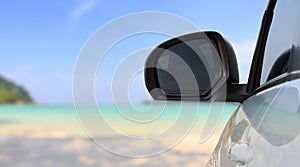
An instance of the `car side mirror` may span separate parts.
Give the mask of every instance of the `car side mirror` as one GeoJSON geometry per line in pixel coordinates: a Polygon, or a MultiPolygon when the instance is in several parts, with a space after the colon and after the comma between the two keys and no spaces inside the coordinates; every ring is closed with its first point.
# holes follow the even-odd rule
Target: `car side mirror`
{"type": "Polygon", "coordinates": [[[155,100],[204,100],[204,101],[213,99],[215,100],[238,101],[242,101],[240,85],[236,90],[233,85],[239,85],[239,79],[238,68],[235,54],[231,45],[217,32],[198,32],[174,38],[163,43],[158,46],[151,52],[146,61],[145,64],[144,74],[146,87],[151,95],[155,100]],[[229,90],[233,90],[226,99],[220,99],[219,95],[222,89],[229,85],[229,90]]]}

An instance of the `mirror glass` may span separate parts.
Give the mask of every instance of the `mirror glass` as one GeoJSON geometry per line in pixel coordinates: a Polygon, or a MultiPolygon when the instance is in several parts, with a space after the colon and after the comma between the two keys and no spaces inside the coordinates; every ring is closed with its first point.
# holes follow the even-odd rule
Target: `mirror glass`
{"type": "Polygon", "coordinates": [[[206,38],[202,39],[198,39],[186,41],[183,42],[179,40],[174,44],[166,48],[159,48],[162,49],[158,57],[157,64],[157,76],[159,83],[161,89],[166,93],[170,95],[188,95],[197,96],[205,94],[209,92],[211,88],[218,80],[221,76],[221,63],[219,55],[214,43],[210,40],[206,38]]]}

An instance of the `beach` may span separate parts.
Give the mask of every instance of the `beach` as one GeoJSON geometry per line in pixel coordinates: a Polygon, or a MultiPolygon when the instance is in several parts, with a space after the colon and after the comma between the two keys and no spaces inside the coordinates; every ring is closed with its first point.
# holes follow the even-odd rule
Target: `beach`
{"type": "MultiPolygon", "coordinates": [[[[84,138],[39,138],[19,136],[2,136],[0,140],[0,145],[1,149],[0,154],[0,166],[20,167],[20,166],[24,167],[41,166],[45,167],[60,166],[71,166],[75,167],[90,166],[107,166],[105,167],[114,166],[181,166],[203,166],[207,161],[212,145],[206,147],[205,149],[198,147],[201,150],[195,150],[195,146],[191,147],[190,144],[185,145],[181,145],[177,148],[168,151],[152,157],[144,158],[128,158],[117,155],[104,150],[96,145],[91,140],[84,138]]],[[[119,149],[129,148],[132,149],[141,149],[141,147],[129,145],[125,143],[119,142],[123,139],[116,139],[108,138],[113,145],[118,145],[119,149]]],[[[147,147],[153,148],[156,147],[161,147],[155,143],[149,143],[147,147]]]]}
{"type": "MultiPolygon", "coordinates": [[[[114,135],[107,132],[100,133],[94,136],[90,135],[83,129],[73,106],[0,106],[0,112],[1,116],[0,121],[0,166],[19,167],[29,167],[38,166],[49,167],[56,166],[60,167],[70,166],[77,167],[94,166],[96,167],[103,166],[107,167],[112,166],[150,166],[205,166],[229,117],[233,111],[236,105],[230,105],[226,111],[214,132],[204,141],[199,141],[200,132],[205,119],[204,114],[199,114],[197,120],[194,125],[182,139],[173,145],[169,143],[175,141],[170,137],[144,141],[143,139],[136,142],[131,142],[126,135],[114,135]],[[154,154],[145,156],[145,152],[154,154]]],[[[130,130],[127,134],[139,136],[145,136],[144,131],[138,130],[130,130]]]]}

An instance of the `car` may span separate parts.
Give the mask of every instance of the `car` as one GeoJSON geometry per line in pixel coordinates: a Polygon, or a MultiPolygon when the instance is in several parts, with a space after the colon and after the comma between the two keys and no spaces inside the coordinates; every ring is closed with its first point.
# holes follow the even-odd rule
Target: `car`
{"type": "Polygon", "coordinates": [[[300,148],[300,105],[299,101],[300,83],[300,1],[296,0],[285,1],[281,0],[269,0],[264,14],[252,61],[248,82],[244,84],[239,83],[238,67],[235,53],[232,45],[218,32],[198,32],[177,37],[160,44],[150,54],[145,62],[144,77],[147,89],[155,100],[208,102],[209,101],[236,102],[240,103],[239,107],[232,115],[224,129],[217,145],[207,164],[208,167],[224,166],[228,167],[245,166],[249,167],[270,166],[299,166],[300,148]]]}

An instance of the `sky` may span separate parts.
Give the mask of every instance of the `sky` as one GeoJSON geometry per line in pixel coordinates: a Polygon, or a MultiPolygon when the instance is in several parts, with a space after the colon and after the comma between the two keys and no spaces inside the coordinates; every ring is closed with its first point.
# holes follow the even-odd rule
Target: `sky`
{"type": "MultiPolygon", "coordinates": [[[[231,0],[227,1],[213,0],[188,0],[184,1],[164,0],[133,0],[127,1],[105,0],[68,0],[64,1],[58,0],[45,1],[31,0],[24,1],[18,0],[1,0],[0,5],[0,55],[1,59],[0,64],[0,74],[9,79],[26,88],[37,103],[44,104],[73,104],[72,85],[73,74],[76,62],[82,48],[89,38],[96,30],[117,18],[126,15],[138,12],[152,11],[165,12],[177,15],[186,19],[193,23],[201,30],[213,30],[219,32],[234,45],[239,65],[241,82],[246,82],[248,76],[249,68],[254,46],[256,41],[262,17],[267,1],[255,0],[231,0]]],[[[125,50],[129,53],[135,50],[146,47],[153,47],[169,38],[159,35],[143,34],[138,35],[133,38],[122,41],[112,48],[110,53],[106,57],[104,63],[104,67],[112,67],[105,70],[98,69],[100,79],[96,82],[96,96],[105,103],[112,103],[111,87],[110,83],[100,82],[106,79],[111,80],[114,73],[119,62],[117,60],[125,58],[117,55],[125,50]]],[[[149,98],[143,84],[142,77],[142,72],[139,72],[136,78],[133,78],[130,84],[125,84],[129,89],[129,96],[132,101],[142,101],[149,98]]],[[[140,61],[136,63],[143,63],[141,59],[140,61]]]]}

